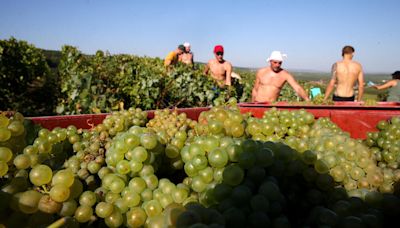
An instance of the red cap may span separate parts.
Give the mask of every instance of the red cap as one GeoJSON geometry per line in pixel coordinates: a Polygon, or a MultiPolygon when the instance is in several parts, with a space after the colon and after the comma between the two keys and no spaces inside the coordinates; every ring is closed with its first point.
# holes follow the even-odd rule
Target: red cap
{"type": "Polygon", "coordinates": [[[222,45],[216,45],[214,48],[214,53],[220,52],[224,52],[224,49],[222,45]]]}

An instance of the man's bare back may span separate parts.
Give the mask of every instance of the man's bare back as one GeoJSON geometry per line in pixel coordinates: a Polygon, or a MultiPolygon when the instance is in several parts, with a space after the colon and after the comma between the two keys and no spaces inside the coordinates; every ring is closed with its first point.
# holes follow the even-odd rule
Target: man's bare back
{"type": "Polygon", "coordinates": [[[231,78],[232,66],[230,62],[223,60],[225,61],[220,62],[216,59],[211,59],[208,63],[206,67],[205,73],[207,74],[209,69],[210,72],[211,70],[211,77],[216,80],[217,83],[219,87],[224,87],[225,85],[230,86],[231,84],[231,78]]]}
{"type": "Polygon", "coordinates": [[[354,53],[354,48],[350,46],[345,46],[342,51],[343,60],[335,63],[332,67],[332,77],[326,89],[324,100],[327,100],[336,85],[336,89],[333,96],[333,101],[352,101],[356,100],[361,101],[363,95],[364,87],[364,79],[363,72],[361,64],[357,62],[352,60],[354,53]],[[358,81],[358,96],[355,100],[354,86],[358,81]]]}
{"type": "Polygon", "coordinates": [[[353,87],[358,79],[359,76],[362,71],[361,65],[357,62],[353,61],[348,61],[344,60],[336,63],[336,71],[335,76],[336,74],[337,85],[335,93],[336,96],[345,97],[350,97],[354,95],[354,91],[353,87]]]}

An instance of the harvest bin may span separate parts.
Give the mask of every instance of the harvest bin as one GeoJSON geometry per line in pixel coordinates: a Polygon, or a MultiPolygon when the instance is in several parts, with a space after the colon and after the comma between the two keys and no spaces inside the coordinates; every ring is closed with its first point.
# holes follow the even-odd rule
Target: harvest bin
{"type": "MultiPolygon", "coordinates": [[[[276,103],[239,103],[238,105],[242,113],[251,112],[254,117],[261,118],[266,110],[275,107],[280,110],[291,110],[304,109],[311,113],[317,118],[324,117],[328,117],[343,130],[350,133],[353,138],[366,139],[366,132],[378,131],[375,127],[380,120],[387,120],[394,116],[400,116],[400,102],[379,102],[374,106],[365,106],[359,102],[337,102],[333,105],[298,105],[285,102],[278,102],[276,103]]],[[[66,128],[70,125],[74,125],[79,128],[88,129],[102,122],[108,114],[83,114],[81,115],[49,116],[41,117],[32,117],[30,118],[34,123],[39,124],[46,128],[51,129],[58,127],[66,128]]],[[[199,107],[195,108],[181,108],[177,109],[179,113],[185,112],[189,118],[197,120],[200,113],[211,109],[208,107],[199,107]]],[[[154,118],[154,111],[148,111],[148,119],[154,118]]]]}
{"type": "Polygon", "coordinates": [[[255,117],[261,118],[266,110],[275,107],[279,109],[293,110],[304,109],[313,114],[317,118],[324,117],[328,117],[343,130],[350,133],[352,138],[356,138],[365,139],[367,132],[377,131],[376,126],[380,120],[387,120],[394,116],[400,116],[400,102],[377,102],[377,104],[373,106],[367,106],[362,102],[336,102],[332,105],[301,105],[291,104],[287,102],[277,102],[275,103],[240,103],[239,106],[242,112],[252,112],[255,117]]]}

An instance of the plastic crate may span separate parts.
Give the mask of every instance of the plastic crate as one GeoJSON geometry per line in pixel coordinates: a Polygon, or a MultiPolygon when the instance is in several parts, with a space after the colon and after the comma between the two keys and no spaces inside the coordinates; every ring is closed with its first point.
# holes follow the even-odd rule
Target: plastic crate
{"type": "Polygon", "coordinates": [[[351,137],[353,138],[366,139],[366,132],[372,132],[377,131],[376,126],[380,120],[387,120],[395,116],[400,116],[400,102],[379,102],[374,106],[366,106],[361,102],[336,102],[332,105],[298,105],[285,102],[278,102],[276,103],[240,103],[239,106],[242,112],[252,112],[255,117],[261,118],[266,110],[275,107],[280,110],[293,110],[304,109],[313,114],[317,118],[324,117],[328,117],[343,130],[350,133],[351,137]]]}
{"type": "MultiPolygon", "coordinates": [[[[273,107],[282,110],[293,110],[304,109],[311,113],[317,118],[324,117],[328,117],[343,130],[350,133],[351,137],[363,139],[366,138],[366,132],[378,131],[375,127],[380,120],[387,120],[394,116],[400,116],[400,103],[392,102],[384,102],[380,103],[376,106],[364,106],[360,103],[354,102],[338,102],[333,105],[294,105],[284,102],[279,102],[274,104],[262,103],[240,103],[239,108],[242,113],[251,112],[254,117],[261,118],[266,111],[273,107]]],[[[51,129],[58,127],[67,128],[70,124],[80,128],[89,129],[102,122],[108,114],[84,114],[82,115],[52,116],[38,117],[31,117],[33,122],[41,125],[46,128],[51,129]]],[[[177,109],[178,113],[186,113],[188,118],[196,120],[201,112],[209,110],[209,107],[200,107],[196,108],[183,108],[177,109]]],[[[154,111],[148,111],[148,118],[154,118],[154,111]]]]}

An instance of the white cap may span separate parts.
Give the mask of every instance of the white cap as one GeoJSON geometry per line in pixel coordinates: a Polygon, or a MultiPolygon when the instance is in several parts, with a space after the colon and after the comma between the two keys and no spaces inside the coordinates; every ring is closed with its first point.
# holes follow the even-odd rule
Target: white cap
{"type": "Polygon", "coordinates": [[[190,47],[190,43],[186,42],[182,45],[185,47],[190,47]]]}
{"type": "Polygon", "coordinates": [[[270,56],[267,60],[267,62],[271,60],[282,61],[283,61],[283,57],[287,57],[287,55],[285,54],[283,54],[279,51],[273,51],[270,56]]]}

